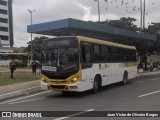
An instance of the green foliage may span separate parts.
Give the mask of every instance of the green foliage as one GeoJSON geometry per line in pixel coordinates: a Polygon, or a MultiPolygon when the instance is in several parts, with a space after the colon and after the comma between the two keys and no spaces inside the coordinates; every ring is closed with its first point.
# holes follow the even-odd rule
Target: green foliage
{"type": "Polygon", "coordinates": [[[157,33],[160,29],[160,23],[153,23],[147,27],[149,28],[147,30],[146,28],[144,32],[147,32],[153,34],[157,34],[157,33]]]}
{"type": "MultiPolygon", "coordinates": [[[[147,65],[147,59],[146,55],[147,56],[159,53],[160,51],[160,41],[152,41],[140,40],[142,41],[138,41],[134,43],[134,46],[136,46],[138,54],[139,54],[140,57],[141,55],[141,59],[140,63],[142,67],[142,62],[146,63],[145,64],[145,68],[148,68],[146,67],[147,65]]],[[[135,18],[131,18],[129,17],[127,18],[123,17],[118,20],[107,20],[100,23],[108,25],[110,26],[119,28],[133,31],[142,31],[141,28],[139,28],[133,23],[137,21],[135,18]]],[[[159,31],[160,29],[160,23],[152,23],[152,24],[147,27],[149,28],[145,28],[143,31],[144,34],[150,33],[151,34],[157,35],[157,31],[159,31]]],[[[132,46],[132,42],[131,40],[131,44],[132,46]]],[[[130,42],[129,39],[128,42],[130,42]]]]}
{"type": "Polygon", "coordinates": [[[142,41],[140,42],[136,42],[135,45],[137,49],[138,54],[141,56],[144,54],[149,55],[155,54],[159,52],[160,52],[160,42],[156,41],[148,41],[146,42],[142,41]]]}
{"type": "MultiPolygon", "coordinates": [[[[143,54],[152,55],[152,54],[156,54],[160,52],[160,41],[145,41],[147,42],[141,41],[143,42],[138,42],[136,45],[137,48],[139,53],[141,54],[139,55],[143,54]]],[[[160,23],[152,23],[152,24],[147,27],[149,28],[145,28],[143,31],[146,35],[147,33],[157,35],[157,33],[160,29],[160,23]]]]}
{"type": "Polygon", "coordinates": [[[142,58],[140,60],[140,64],[141,68],[143,68],[142,65],[142,63],[145,63],[145,70],[147,70],[147,57],[144,56],[147,56],[154,55],[160,52],[160,42],[158,41],[144,41],[146,42],[142,41],[140,42],[136,42],[135,45],[137,49],[138,55],[142,58]]]}
{"type": "Polygon", "coordinates": [[[102,23],[113,27],[122,28],[120,29],[125,29],[133,31],[137,31],[140,29],[137,27],[138,26],[133,23],[137,21],[135,18],[129,18],[131,17],[125,18],[127,17],[123,17],[118,20],[107,20],[100,23],[102,23]]]}
{"type": "MultiPolygon", "coordinates": [[[[124,29],[125,29],[133,31],[141,31],[141,29],[137,27],[138,26],[133,23],[137,21],[135,18],[127,17],[129,18],[123,17],[118,20],[107,20],[100,23],[108,25],[110,26],[119,28],[124,29]]],[[[139,42],[140,41],[134,43],[134,45],[135,45],[140,56],[142,56],[146,54],[148,55],[155,54],[159,52],[160,52],[160,42],[158,41],[141,41],[139,42]]],[[[144,33],[148,34],[146,33],[154,34],[156,35],[158,33],[156,32],[160,30],[160,23],[152,23],[152,24],[147,27],[149,28],[145,28],[143,31],[143,33],[144,33]]]]}
{"type": "MultiPolygon", "coordinates": [[[[41,52],[40,54],[41,50],[41,45],[43,40],[47,39],[47,37],[43,36],[39,37],[35,37],[32,41],[32,43],[33,47],[32,45],[33,53],[33,59],[41,61],[40,60],[40,56],[41,52]]],[[[31,41],[30,41],[27,43],[28,45],[25,49],[26,52],[31,52],[31,41]]]]}

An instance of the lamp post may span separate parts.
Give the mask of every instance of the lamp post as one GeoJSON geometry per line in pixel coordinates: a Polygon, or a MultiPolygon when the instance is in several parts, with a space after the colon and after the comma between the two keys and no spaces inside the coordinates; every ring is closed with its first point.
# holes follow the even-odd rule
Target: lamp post
{"type": "Polygon", "coordinates": [[[100,9],[99,0],[95,0],[93,1],[97,1],[98,7],[98,11],[99,21],[100,23],[100,9]]]}
{"type": "MultiPolygon", "coordinates": [[[[32,31],[31,33],[31,61],[33,61],[33,48],[32,35],[32,31]]],[[[36,11],[37,10],[30,10],[28,9],[29,12],[31,16],[31,26],[32,24],[32,13],[36,11]]]]}
{"type": "Polygon", "coordinates": [[[143,31],[145,28],[145,20],[146,8],[146,0],[144,0],[144,1],[143,5],[144,3],[143,8],[144,8],[143,11],[143,31]]]}
{"type": "Polygon", "coordinates": [[[144,31],[145,27],[145,23],[146,11],[146,0],[140,0],[140,13],[141,11],[140,24],[141,32],[144,31]]]}
{"type": "Polygon", "coordinates": [[[142,0],[140,0],[140,13],[141,11],[140,20],[140,25],[141,31],[142,33],[142,28],[143,18],[142,13],[143,15],[142,11],[143,13],[142,6],[142,0]]]}

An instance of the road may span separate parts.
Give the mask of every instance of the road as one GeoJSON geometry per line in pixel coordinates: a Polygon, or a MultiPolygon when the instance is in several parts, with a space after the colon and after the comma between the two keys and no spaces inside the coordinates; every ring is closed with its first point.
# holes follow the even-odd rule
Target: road
{"type": "MultiPolygon", "coordinates": [[[[0,104],[0,111],[75,111],[70,113],[68,112],[62,112],[66,115],[64,117],[57,116],[53,118],[52,117],[48,118],[36,118],[39,120],[94,120],[113,120],[130,120],[134,119],[139,120],[150,120],[151,118],[147,117],[147,118],[142,117],[136,118],[138,117],[131,117],[133,118],[127,117],[97,117],[96,112],[93,119],[93,117],[74,117],[78,115],[83,115],[90,111],[160,111],[160,75],[151,75],[153,76],[148,76],[138,77],[134,79],[130,80],[128,84],[124,86],[119,84],[115,84],[107,86],[103,88],[96,94],[92,94],[89,92],[82,93],[78,94],[72,94],[68,96],[64,96],[61,92],[51,91],[46,91],[32,94],[15,98],[9,100],[1,101],[0,104]]],[[[157,120],[160,118],[158,117],[154,118],[152,118],[152,119],[157,120]]],[[[17,120],[19,119],[15,118],[13,119],[17,120]]],[[[32,120],[31,118],[27,118],[30,120],[32,120]]],[[[10,119],[2,118],[8,120],[10,119]]],[[[26,117],[25,120],[27,120],[27,119],[26,117]]]]}

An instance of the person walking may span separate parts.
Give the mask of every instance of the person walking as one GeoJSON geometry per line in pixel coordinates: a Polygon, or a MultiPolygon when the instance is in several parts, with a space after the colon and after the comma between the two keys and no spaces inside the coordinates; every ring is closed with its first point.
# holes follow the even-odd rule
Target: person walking
{"type": "Polygon", "coordinates": [[[151,59],[150,64],[150,72],[154,71],[153,70],[153,61],[151,59]]]}
{"type": "Polygon", "coordinates": [[[36,70],[38,66],[36,61],[34,60],[32,63],[32,72],[33,76],[36,76],[36,70]]]}
{"type": "Polygon", "coordinates": [[[16,71],[16,64],[13,58],[9,63],[10,70],[11,74],[10,77],[13,78],[14,78],[13,75],[15,69],[16,71]]]}

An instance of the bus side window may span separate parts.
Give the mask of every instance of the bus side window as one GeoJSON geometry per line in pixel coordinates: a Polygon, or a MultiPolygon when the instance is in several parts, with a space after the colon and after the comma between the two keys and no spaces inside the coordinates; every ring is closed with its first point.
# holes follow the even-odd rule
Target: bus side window
{"type": "Polygon", "coordinates": [[[92,59],[91,54],[91,47],[87,46],[83,46],[81,47],[82,53],[82,63],[91,63],[92,59]]]}
{"type": "Polygon", "coordinates": [[[101,59],[100,56],[101,58],[100,54],[101,56],[100,51],[100,46],[96,44],[94,44],[93,47],[93,52],[94,62],[98,62],[102,60],[101,59]]]}

